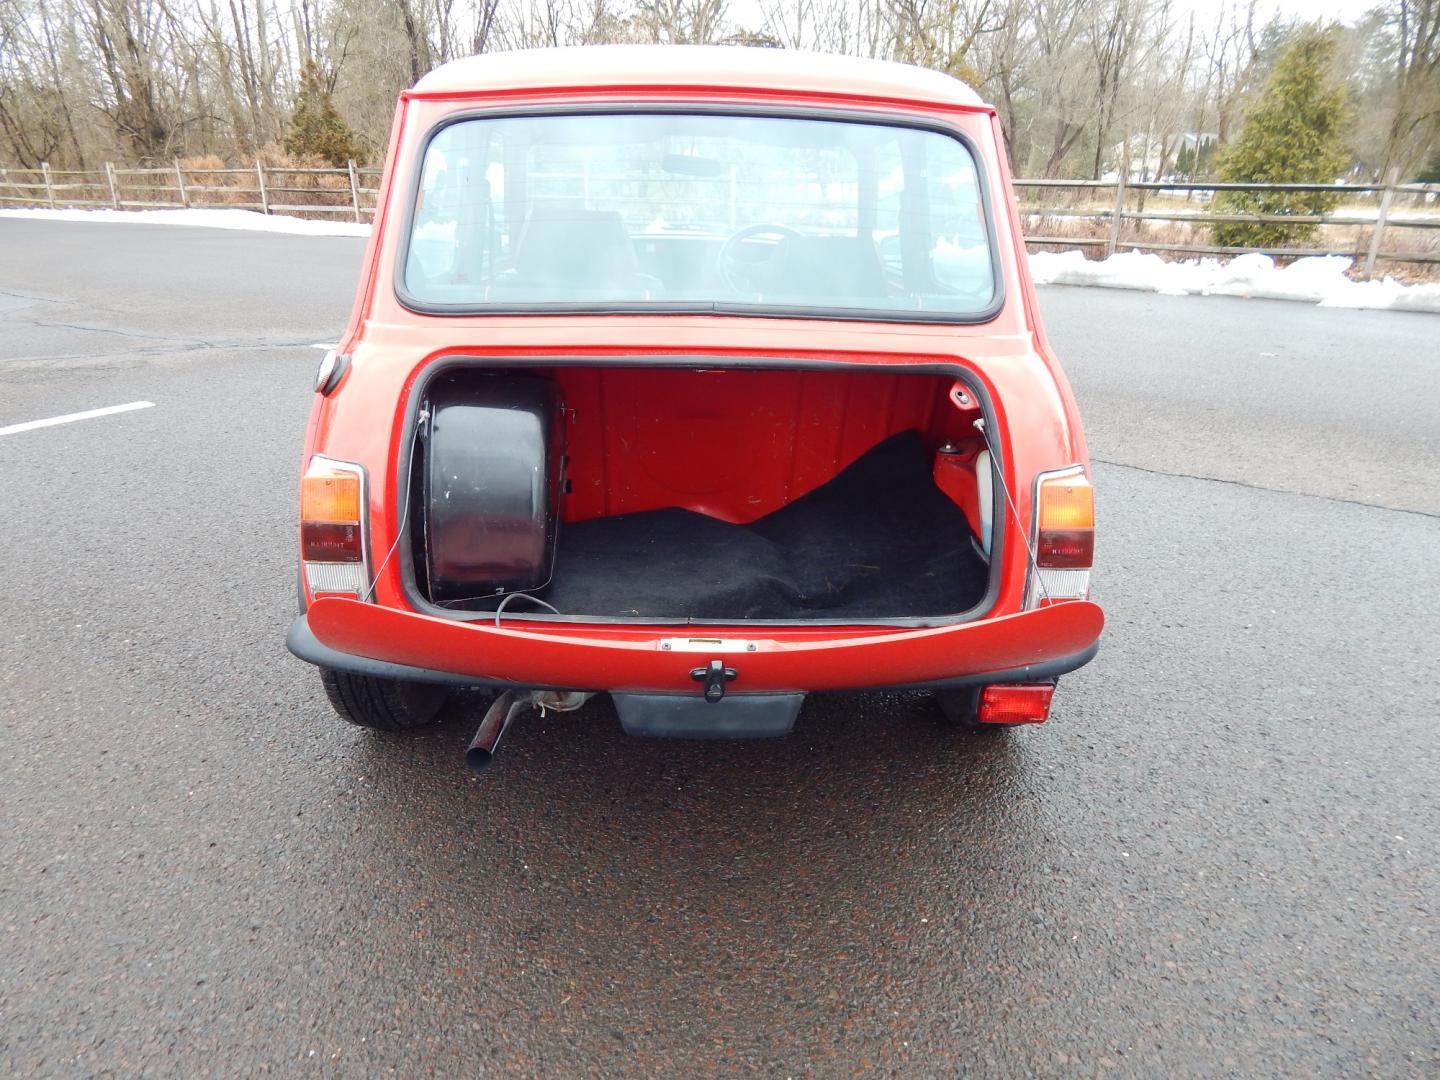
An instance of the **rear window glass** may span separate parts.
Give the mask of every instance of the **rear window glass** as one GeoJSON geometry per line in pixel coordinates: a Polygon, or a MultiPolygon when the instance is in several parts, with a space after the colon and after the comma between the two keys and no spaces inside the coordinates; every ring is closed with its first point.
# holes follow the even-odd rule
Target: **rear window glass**
{"type": "Polygon", "coordinates": [[[996,298],[990,242],[975,161],[962,141],[930,130],[833,120],[669,113],[559,115],[463,120],[443,127],[425,150],[403,277],[404,291],[413,302],[455,310],[668,308],[765,312],[777,309],[842,313],[847,310],[960,318],[984,314],[996,298]]]}

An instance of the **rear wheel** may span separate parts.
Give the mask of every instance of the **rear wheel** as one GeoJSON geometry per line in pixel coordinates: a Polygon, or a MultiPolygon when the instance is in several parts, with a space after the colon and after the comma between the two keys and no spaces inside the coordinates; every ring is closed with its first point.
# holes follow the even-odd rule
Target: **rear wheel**
{"type": "Polygon", "coordinates": [[[320,673],[322,684],[332,706],[340,717],[357,725],[381,731],[400,731],[416,729],[432,724],[449,695],[449,688],[442,684],[403,681],[354,674],[322,667],[320,673]]]}

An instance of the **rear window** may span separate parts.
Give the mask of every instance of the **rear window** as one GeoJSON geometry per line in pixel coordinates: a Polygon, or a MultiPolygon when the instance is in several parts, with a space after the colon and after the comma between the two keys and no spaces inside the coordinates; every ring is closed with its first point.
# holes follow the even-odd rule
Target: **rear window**
{"type": "Polygon", "coordinates": [[[441,128],[426,146],[403,271],[403,293],[416,307],[463,311],[557,309],[655,309],[887,314],[963,320],[986,315],[996,299],[991,244],[975,160],[961,140],[932,130],[835,120],[666,113],[558,115],[464,119],[441,128]]]}

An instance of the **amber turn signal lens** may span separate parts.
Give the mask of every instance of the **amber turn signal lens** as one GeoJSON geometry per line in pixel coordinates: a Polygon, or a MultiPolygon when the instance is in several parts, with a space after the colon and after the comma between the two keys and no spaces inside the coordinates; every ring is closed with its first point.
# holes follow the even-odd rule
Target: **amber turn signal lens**
{"type": "Polygon", "coordinates": [[[1041,530],[1061,530],[1094,529],[1093,490],[1088,479],[1078,473],[1074,475],[1046,478],[1039,486],[1040,505],[1039,522],[1041,530]]]}
{"type": "Polygon", "coordinates": [[[352,472],[337,470],[325,465],[312,465],[302,479],[301,502],[301,521],[309,522],[359,523],[360,519],[360,477],[352,472]]]}
{"type": "Polygon", "coordinates": [[[1093,490],[1089,481],[1083,474],[1075,474],[1045,478],[1039,485],[1036,560],[1043,567],[1080,569],[1089,568],[1093,563],[1094,523],[1093,490]]]}

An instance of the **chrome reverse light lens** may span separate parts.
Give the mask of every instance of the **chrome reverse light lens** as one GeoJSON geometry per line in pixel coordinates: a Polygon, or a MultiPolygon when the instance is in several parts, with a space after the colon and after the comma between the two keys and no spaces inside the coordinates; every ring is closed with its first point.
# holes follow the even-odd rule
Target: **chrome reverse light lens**
{"type": "Polygon", "coordinates": [[[1088,599],[1090,591],[1090,570],[1054,569],[1041,567],[1037,572],[1033,572],[1028,585],[1025,606],[1034,609],[1047,601],[1078,600],[1088,599]]]}

